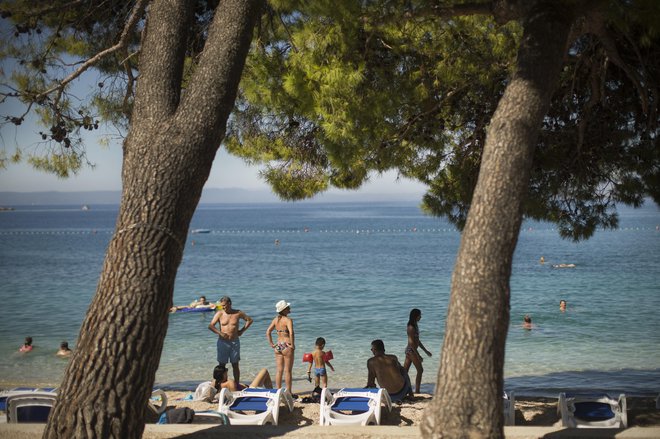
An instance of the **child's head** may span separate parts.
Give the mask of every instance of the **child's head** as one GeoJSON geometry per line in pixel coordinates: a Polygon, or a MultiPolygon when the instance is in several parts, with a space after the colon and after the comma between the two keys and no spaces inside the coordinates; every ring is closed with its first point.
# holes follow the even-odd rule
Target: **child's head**
{"type": "Polygon", "coordinates": [[[324,338],[322,337],[318,337],[315,342],[315,346],[320,348],[322,349],[325,345],[326,342],[324,338]]]}
{"type": "Polygon", "coordinates": [[[532,320],[530,316],[529,315],[525,315],[523,319],[524,323],[532,323],[532,320]]]}
{"type": "Polygon", "coordinates": [[[30,338],[29,336],[25,338],[25,345],[30,346],[31,346],[33,341],[31,336],[30,338]]]}
{"type": "Polygon", "coordinates": [[[67,350],[69,349],[68,342],[66,341],[62,341],[60,345],[60,349],[67,350]]]}

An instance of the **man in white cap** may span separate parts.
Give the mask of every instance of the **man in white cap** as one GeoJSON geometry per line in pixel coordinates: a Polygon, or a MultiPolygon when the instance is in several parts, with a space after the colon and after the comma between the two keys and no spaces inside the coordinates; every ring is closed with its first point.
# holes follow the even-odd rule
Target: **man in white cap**
{"type": "Polygon", "coordinates": [[[240,370],[239,366],[240,356],[240,337],[252,323],[253,319],[240,310],[232,308],[232,303],[231,298],[227,296],[223,296],[220,300],[223,309],[216,312],[208,328],[218,335],[217,348],[217,360],[219,364],[224,367],[227,362],[231,362],[234,380],[236,383],[240,382],[240,370]],[[244,326],[239,330],[239,324],[241,319],[245,321],[244,326]],[[216,325],[220,326],[217,329],[216,325]]]}

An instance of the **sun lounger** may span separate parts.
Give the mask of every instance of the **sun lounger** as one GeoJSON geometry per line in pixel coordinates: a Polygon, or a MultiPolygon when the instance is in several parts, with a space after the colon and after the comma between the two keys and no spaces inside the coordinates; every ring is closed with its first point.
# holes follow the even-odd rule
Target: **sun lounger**
{"type": "Polygon", "coordinates": [[[559,393],[558,412],[561,416],[563,427],[576,428],[588,427],[595,428],[627,428],[627,408],[625,395],[621,394],[617,400],[606,394],[581,394],[559,393]]]}
{"type": "Polygon", "coordinates": [[[56,388],[49,387],[47,388],[23,387],[17,387],[9,390],[4,391],[0,392],[0,411],[7,411],[7,407],[6,402],[8,396],[15,395],[20,395],[29,393],[40,392],[55,392],[56,388]]]}
{"type": "Polygon", "coordinates": [[[155,389],[152,393],[148,406],[155,414],[159,416],[164,413],[167,408],[167,404],[168,402],[166,393],[160,389],[155,389]]]}
{"type": "Polygon", "coordinates": [[[231,425],[262,425],[267,424],[278,425],[279,413],[279,409],[282,402],[291,412],[293,409],[293,400],[290,393],[281,389],[273,389],[247,388],[241,391],[233,392],[223,388],[220,392],[218,406],[218,412],[227,416],[231,425]]]}
{"type": "Polygon", "coordinates": [[[381,405],[385,405],[386,408],[391,411],[392,404],[389,396],[387,390],[380,388],[348,388],[342,389],[333,394],[326,388],[321,392],[320,425],[379,425],[381,417],[381,405]]]}
{"type": "MultiPolygon", "coordinates": [[[[57,388],[47,388],[17,387],[0,393],[0,411],[7,411],[7,422],[45,422],[51,407],[57,396],[56,392],[57,388]],[[12,400],[16,409],[13,415],[10,413],[12,409],[9,404],[12,400]],[[11,419],[30,419],[29,421],[13,420],[11,419]],[[41,417],[45,420],[40,421],[41,417]]],[[[159,417],[167,408],[167,396],[165,392],[159,388],[153,391],[148,407],[159,417]]]]}
{"type": "Polygon", "coordinates": [[[515,425],[515,399],[514,392],[512,391],[507,394],[506,391],[503,396],[504,426],[511,426],[515,425]]]}
{"type": "Polygon", "coordinates": [[[56,395],[54,392],[38,391],[27,391],[29,392],[18,393],[7,396],[6,405],[6,418],[8,423],[45,423],[56,399],[56,395]]]}
{"type": "Polygon", "coordinates": [[[226,425],[230,425],[230,421],[228,417],[224,414],[218,412],[214,410],[205,410],[203,411],[195,411],[195,415],[194,417],[193,424],[205,424],[226,425]]]}

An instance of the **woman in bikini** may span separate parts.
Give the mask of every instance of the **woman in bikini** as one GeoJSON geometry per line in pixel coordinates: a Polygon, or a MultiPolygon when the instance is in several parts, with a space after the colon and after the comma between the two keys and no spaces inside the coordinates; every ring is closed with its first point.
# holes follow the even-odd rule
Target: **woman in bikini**
{"type": "Polygon", "coordinates": [[[423,370],[422,362],[423,360],[417,349],[421,348],[429,357],[433,355],[424,346],[420,340],[419,337],[418,321],[421,320],[421,311],[415,308],[411,310],[407,327],[408,344],[405,350],[405,354],[406,358],[404,363],[404,367],[407,373],[408,372],[412,363],[416,367],[417,373],[415,383],[415,393],[420,393],[420,389],[423,370]]]}
{"type": "Polygon", "coordinates": [[[243,390],[246,388],[272,388],[272,383],[270,375],[266,368],[261,369],[251,383],[247,385],[235,382],[234,380],[228,379],[227,367],[223,365],[219,365],[214,368],[213,374],[214,378],[211,385],[218,391],[222,388],[226,388],[232,391],[238,391],[243,390]]]}
{"type": "Polygon", "coordinates": [[[243,390],[247,388],[263,388],[272,389],[272,382],[268,370],[265,368],[261,369],[253,380],[249,385],[245,385],[228,378],[228,373],[225,365],[216,365],[213,371],[213,380],[200,383],[196,389],[193,400],[198,401],[203,401],[212,402],[218,392],[225,388],[233,392],[243,390]]]}
{"type": "Polygon", "coordinates": [[[283,374],[287,390],[296,398],[292,391],[292,371],[295,346],[294,339],[293,322],[288,316],[291,311],[290,304],[281,299],[276,305],[276,310],[278,314],[273,320],[266,331],[267,338],[275,353],[276,367],[275,380],[276,388],[281,388],[283,374]],[[277,333],[277,341],[273,344],[272,332],[274,329],[277,333]]]}

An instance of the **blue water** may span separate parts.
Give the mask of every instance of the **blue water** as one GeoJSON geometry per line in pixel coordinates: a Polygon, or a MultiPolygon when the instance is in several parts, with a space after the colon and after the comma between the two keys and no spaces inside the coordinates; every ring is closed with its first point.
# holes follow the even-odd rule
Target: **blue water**
{"type": "MultiPolygon", "coordinates": [[[[296,336],[295,392],[312,389],[305,379],[307,364],[301,362],[303,352],[311,351],[317,336],[324,336],[335,357],[329,379],[330,387],[364,386],[371,339],[383,338],[388,352],[404,358],[407,316],[413,306],[422,309],[421,339],[434,356],[424,360],[423,390],[430,390],[436,378],[452,270],[461,235],[443,220],[422,215],[415,204],[279,204],[199,206],[190,229],[210,229],[210,234],[190,234],[175,286],[174,303],[185,304],[204,293],[212,301],[226,294],[256,322],[242,337],[242,376],[248,381],[262,366],[274,370],[275,361],[264,332],[274,315],[274,305],[280,298],[291,302],[296,336]]],[[[591,240],[577,244],[560,239],[550,223],[525,222],[513,263],[511,313],[505,365],[506,388],[527,395],[556,395],[557,391],[580,389],[622,391],[632,394],[657,394],[660,389],[660,262],[660,211],[650,202],[640,210],[622,209],[619,231],[599,231],[591,240]],[[538,328],[528,332],[519,327],[523,314],[530,314],[538,328]],[[568,311],[562,314],[558,309],[559,299],[568,300],[568,311]],[[556,263],[576,263],[573,269],[553,269],[556,263]]],[[[67,361],[53,355],[62,339],[75,348],[78,331],[97,284],[106,248],[114,230],[117,206],[93,206],[86,212],[78,206],[28,206],[0,214],[0,388],[15,384],[58,385],[67,361]],[[16,352],[26,335],[34,337],[35,350],[27,355],[16,352]]],[[[207,328],[211,314],[172,314],[156,380],[161,387],[190,388],[209,377],[215,362],[215,337],[207,328]]]]}

